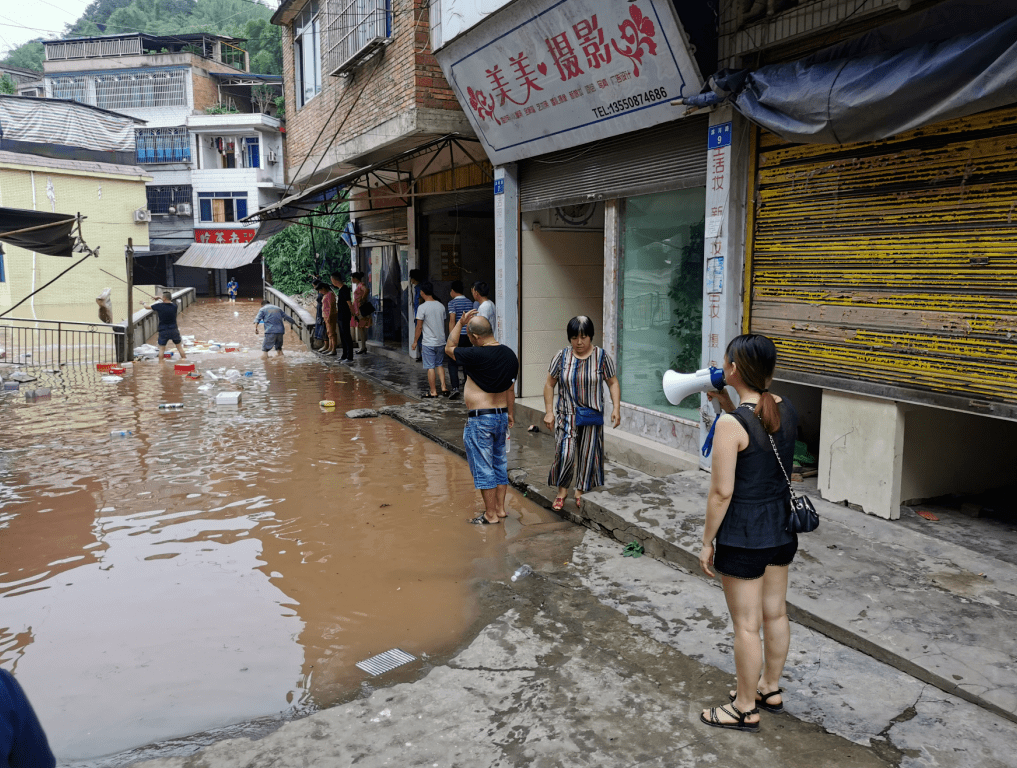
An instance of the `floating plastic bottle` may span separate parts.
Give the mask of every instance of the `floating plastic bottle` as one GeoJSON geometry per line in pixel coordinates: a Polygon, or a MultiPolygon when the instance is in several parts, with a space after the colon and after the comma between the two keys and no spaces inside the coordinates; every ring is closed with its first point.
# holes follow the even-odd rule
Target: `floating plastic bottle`
{"type": "Polygon", "coordinates": [[[132,436],[133,433],[131,431],[119,430],[111,430],[110,435],[111,438],[115,438],[132,436]]]}
{"type": "Polygon", "coordinates": [[[533,573],[533,569],[528,565],[524,564],[517,569],[512,576],[510,580],[514,582],[527,576],[533,573]]]}
{"type": "Polygon", "coordinates": [[[183,403],[164,403],[157,406],[162,410],[176,410],[185,408],[183,403]]]}

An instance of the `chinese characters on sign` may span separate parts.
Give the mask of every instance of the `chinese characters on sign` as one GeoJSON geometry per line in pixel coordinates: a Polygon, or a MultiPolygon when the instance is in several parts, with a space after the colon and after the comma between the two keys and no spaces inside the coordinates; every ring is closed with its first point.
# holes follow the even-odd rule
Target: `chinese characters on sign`
{"type": "Polygon", "coordinates": [[[677,117],[669,101],[699,90],[698,74],[669,0],[639,0],[605,3],[594,0],[522,0],[453,42],[436,54],[493,162],[497,164],[653,125],[677,117]]]}
{"type": "Polygon", "coordinates": [[[707,345],[706,354],[710,365],[719,367],[723,359],[721,332],[723,328],[722,309],[722,299],[724,291],[724,256],[726,247],[724,225],[725,207],[729,198],[731,135],[732,123],[728,122],[709,127],[707,158],[706,219],[704,242],[706,263],[705,284],[707,315],[707,345]]]}
{"type": "Polygon", "coordinates": [[[245,229],[195,229],[195,242],[206,244],[219,244],[228,245],[245,244],[253,241],[256,231],[255,227],[245,229]]]}

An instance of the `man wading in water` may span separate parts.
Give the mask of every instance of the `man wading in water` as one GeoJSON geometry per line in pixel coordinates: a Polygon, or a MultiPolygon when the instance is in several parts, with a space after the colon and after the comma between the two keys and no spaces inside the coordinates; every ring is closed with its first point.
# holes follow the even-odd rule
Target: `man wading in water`
{"type": "Polygon", "coordinates": [[[489,321],[477,315],[477,310],[471,310],[463,315],[451,330],[445,348],[445,354],[463,368],[468,378],[463,392],[468,415],[463,437],[468,460],[476,488],[481,492],[485,506],[485,512],[469,521],[475,524],[498,524],[507,514],[504,507],[508,484],[506,446],[509,428],[514,425],[514,384],[518,370],[518,359],[512,349],[495,341],[489,321]],[[459,338],[464,322],[472,347],[459,347],[459,338]]]}

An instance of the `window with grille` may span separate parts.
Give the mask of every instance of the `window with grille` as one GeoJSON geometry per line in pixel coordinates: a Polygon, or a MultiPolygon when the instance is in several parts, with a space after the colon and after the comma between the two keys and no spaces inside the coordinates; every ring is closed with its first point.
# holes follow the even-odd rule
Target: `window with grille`
{"type": "Polygon", "coordinates": [[[121,74],[103,74],[95,77],[96,98],[95,105],[102,108],[113,110],[178,106],[187,105],[185,80],[186,72],[182,70],[170,70],[121,74]]]}
{"type": "Polygon", "coordinates": [[[192,187],[188,185],[179,185],[177,186],[150,186],[146,188],[148,210],[154,214],[169,214],[169,208],[183,203],[192,204],[192,187]]]}
{"type": "Polygon", "coordinates": [[[78,76],[80,77],[61,77],[51,78],[53,98],[60,99],[66,99],[88,104],[94,104],[94,100],[91,98],[87,78],[78,76]]]}
{"type": "Polygon", "coordinates": [[[186,72],[182,70],[153,70],[155,71],[59,77],[50,78],[54,98],[68,99],[115,111],[142,108],[181,106],[187,105],[186,82],[186,72]]]}
{"type": "Polygon", "coordinates": [[[206,193],[198,192],[200,222],[222,223],[238,221],[248,216],[247,207],[247,192],[222,192],[206,193]]]}
{"type": "Polygon", "coordinates": [[[190,162],[191,158],[190,137],[186,127],[141,129],[136,130],[137,158],[137,163],[190,162]]]}
{"type": "Polygon", "coordinates": [[[391,13],[390,0],[326,0],[325,7],[326,71],[331,74],[338,74],[355,66],[374,49],[391,38],[391,13]]]}
{"type": "Polygon", "coordinates": [[[320,25],[318,0],[311,0],[293,21],[295,90],[298,107],[303,106],[321,91],[321,58],[320,25]]]}

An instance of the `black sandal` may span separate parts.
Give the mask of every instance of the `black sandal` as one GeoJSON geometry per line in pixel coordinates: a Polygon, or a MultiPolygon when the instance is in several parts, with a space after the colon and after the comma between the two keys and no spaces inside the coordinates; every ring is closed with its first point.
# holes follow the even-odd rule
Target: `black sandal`
{"type": "Polygon", "coordinates": [[[751,732],[757,732],[760,727],[759,722],[750,723],[746,722],[745,718],[751,715],[755,715],[759,714],[759,708],[754,708],[747,712],[742,713],[732,702],[729,706],[732,712],[725,708],[727,705],[710,709],[710,718],[708,719],[702,712],[700,718],[701,722],[710,726],[720,728],[751,732]],[[722,711],[726,714],[732,717],[737,717],[737,721],[732,723],[721,722],[717,714],[718,710],[722,711]]]}
{"type": "Polygon", "coordinates": [[[469,523],[477,525],[495,525],[500,523],[500,520],[496,522],[489,521],[486,517],[486,513],[482,513],[476,517],[469,520],[469,523]]]}
{"type": "MultiPolygon", "coordinates": [[[[774,705],[768,703],[768,699],[774,696],[781,695],[784,691],[783,687],[776,690],[765,694],[757,690],[756,707],[772,713],[780,713],[784,711],[783,702],[774,705]]],[[[729,697],[732,702],[736,700],[736,696],[729,693],[729,697]]]]}

